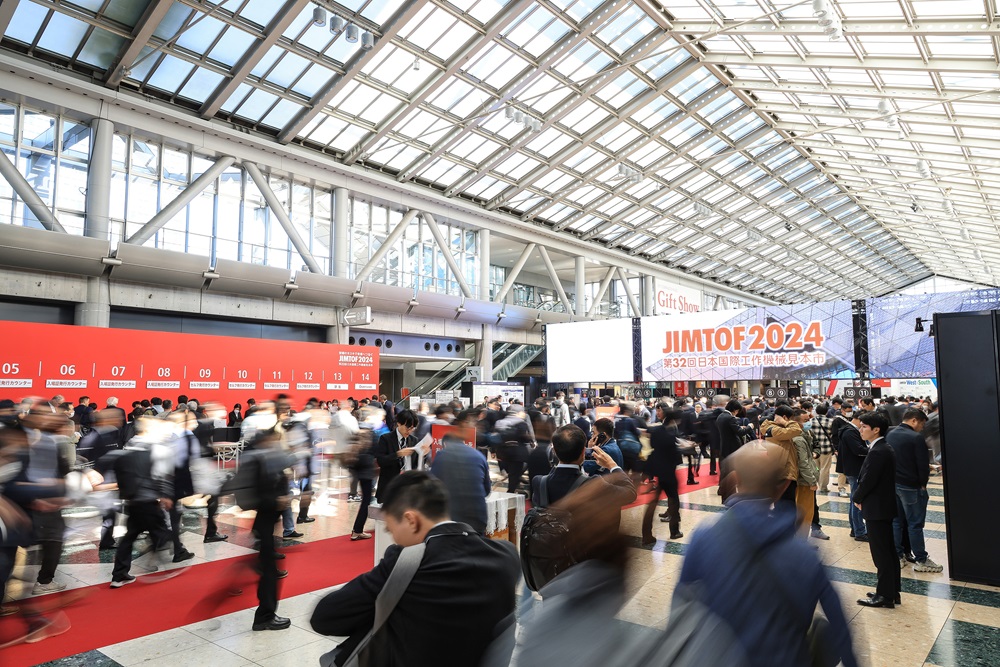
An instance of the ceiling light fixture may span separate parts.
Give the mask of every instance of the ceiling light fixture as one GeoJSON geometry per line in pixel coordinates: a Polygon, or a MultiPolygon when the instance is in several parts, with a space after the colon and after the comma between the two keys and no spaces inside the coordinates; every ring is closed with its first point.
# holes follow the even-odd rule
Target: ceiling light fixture
{"type": "Polygon", "coordinates": [[[346,21],[341,17],[337,16],[333,16],[329,22],[329,29],[331,34],[338,36],[344,31],[346,25],[346,21]]]}
{"type": "Polygon", "coordinates": [[[371,50],[374,46],[375,42],[375,38],[373,34],[366,30],[361,35],[361,48],[366,51],[371,50]]]}
{"type": "Polygon", "coordinates": [[[312,23],[314,26],[323,27],[327,25],[327,13],[325,9],[318,6],[314,7],[312,23]]]}
{"type": "Polygon", "coordinates": [[[933,178],[933,173],[930,166],[928,161],[921,159],[916,163],[916,169],[920,176],[926,179],[929,179],[933,178]]]}
{"type": "Polygon", "coordinates": [[[960,231],[961,238],[965,241],[971,241],[971,235],[968,229],[964,228],[963,227],[960,231]]]}
{"type": "Polygon", "coordinates": [[[345,38],[347,42],[352,43],[357,43],[359,38],[359,27],[355,24],[351,23],[346,26],[345,33],[345,38]]]}
{"type": "Polygon", "coordinates": [[[818,25],[823,29],[823,33],[832,41],[837,41],[843,37],[843,29],[840,17],[836,12],[832,4],[829,0],[813,0],[812,5],[813,13],[817,20],[818,25]]]}

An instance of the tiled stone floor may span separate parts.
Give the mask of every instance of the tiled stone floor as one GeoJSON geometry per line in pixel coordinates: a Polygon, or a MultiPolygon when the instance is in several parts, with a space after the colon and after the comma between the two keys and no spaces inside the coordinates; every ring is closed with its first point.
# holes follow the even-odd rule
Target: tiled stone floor
{"type": "MultiPolygon", "coordinates": [[[[1000,588],[951,581],[948,577],[941,478],[932,478],[927,530],[927,548],[932,558],[946,567],[942,574],[917,573],[910,567],[903,568],[903,605],[895,610],[869,609],[857,606],[855,600],[874,588],[875,572],[867,545],[850,539],[845,502],[833,493],[820,499],[820,518],[830,541],[814,541],[844,604],[859,658],[869,667],[956,667],[1000,665],[1000,588]]],[[[318,636],[307,626],[310,613],[324,590],[282,600],[278,612],[291,618],[293,626],[289,631],[256,633],[250,631],[253,609],[246,610],[48,663],[62,666],[99,667],[209,664],[213,667],[308,665],[318,664],[318,658],[337,644],[338,639],[318,636]]],[[[617,615],[620,622],[649,627],[665,627],[669,613],[670,599],[691,534],[701,522],[719,513],[719,502],[713,486],[691,492],[682,499],[682,529],[686,536],[677,542],[661,540],[651,547],[643,547],[635,536],[629,583],[630,599],[617,615]]],[[[96,550],[96,519],[71,520],[79,529],[65,555],[56,578],[74,587],[109,582],[111,565],[96,550]]],[[[222,519],[232,537],[228,543],[204,545],[201,541],[203,509],[185,516],[186,544],[197,555],[194,564],[249,553],[248,518],[235,508],[226,509],[222,519]]],[[[302,542],[349,534],[356,507],[341,496],[313,505],[317,521],[305,527],[302,542]]],[[[624,510],[622,528],[628,535],[638,536],[643,507],[624,510]]],[[[657,523],[653,531],[665,536],[667,526],[657,523]]]]}

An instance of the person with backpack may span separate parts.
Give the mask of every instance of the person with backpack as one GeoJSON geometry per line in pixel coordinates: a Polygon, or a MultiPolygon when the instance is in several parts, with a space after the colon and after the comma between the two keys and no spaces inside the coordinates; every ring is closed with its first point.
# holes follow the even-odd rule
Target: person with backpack
{"type": "Polygon", "coordinates": [[[133,544],[140,534],[148,531],[154,550],[158,551],[166,548],[172,540],[171,530],[167,523],[164,512],[172,508],[174,495],[173,476],[175,472],[175,456],[172,442],[160,422],[154,423],[141,418],[138,422],[137,434],[128,444],[126,450],[110,452],[107,456],[114,457],[112,464],[118,484],[119,494],[127,506],[126,534],[119,540],[116,550],[110,588],[119,588],[135,582],[136,578],[130,575],[133,544]]]}
{"type": "MultiPolygon", "coordinates": [[[[797,483],[784,475],[786,452],[776,444],[758,443],[745,446],[732,455],[731,463],[738,481],[738,493],[727,499],[727,510],[718,521],[695,530],[686,553],[671,608],[678,609],[687,597],[693,597],[708,606],[708,611],[726,625],[744,651],[750,667],[801,666],[816,664],[810,658],[809,632],[814,623],[814,613],[819,602],[828,620],[828,629],[824,634],[830,653],[822,664],[858,665],[842,604],[816,551],[804,540],[796,539],[795,524],[796,512],[790,504],[778,503],[788,485],[797,483]]],[[[717,631],[706,640],[718,639],[717,631]]],[[[668,632],[675,619],[668,619],[668,632]]]]}
{"type": "Polygon", "coordinates": [[[597,464],[609,470],[609,474],[588,477],[581,468],[586,454],[587,440],[579,428],[569,425],[559,429],[553,434],[552,441],[559,463],[549,475],[535,478],[532,488],[532,509],[526,514],[520,536],[521,562],[526,584],[532,590],[538,590],[560,573],[585,559],[589,544],[570,544],[566,539],[574,521],[579,520],[560,508],[566,498],[578,490],[586,488],[589,493],[597,493],[601,499],[599,506],[589,507],[589,513],[599,518],[599,524],[617,532],[620,526],[621,508],[635,501],[637,495],[636,488],[632,481],[601,447],[593,447],[591,455],[597,464]]]}
{"type": "Polygon", "coordinates": [[[554,427],[559,428],[571,423],[571,416],[570,407],[566,401],[564,391],[557,391],[554,399],[551,404],[551,411],[554,421],[554,427]]]}

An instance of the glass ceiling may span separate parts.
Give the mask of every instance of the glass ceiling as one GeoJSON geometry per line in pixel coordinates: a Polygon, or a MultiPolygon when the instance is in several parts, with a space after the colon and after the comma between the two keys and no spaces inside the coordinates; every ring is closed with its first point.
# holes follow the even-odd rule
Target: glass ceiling
{"type": "Polygon", "coordinates": [[[995,0],[828,0],[825,16],[815,16],[813,3],[751,0],[502,0],[224,0],[19,0],[1,45],[93,74],[110,86],[136,90],[201,113],[241,124],[284,143],[295,142],[389,174],[602,244],[782,302],[886,294],[934,273],[994,286],[1000,265],[998,121],[1000,117],[1000,34],[995,0]],[[311,21],[317,6],[371,33],[373,48],[311,21]],[[844,36],[829,40],[819,18],[841,22],[844,36]]]}

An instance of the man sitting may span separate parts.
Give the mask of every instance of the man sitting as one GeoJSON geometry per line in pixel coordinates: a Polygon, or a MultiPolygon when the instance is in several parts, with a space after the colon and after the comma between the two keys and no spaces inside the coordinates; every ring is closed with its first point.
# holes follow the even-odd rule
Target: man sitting
{"type": "Polygon", "coordinates": [[[380,666],[435,665],[440,667],[477,665],[494,636],[495,627],[515,609],[515,587],[521,575],[519,558],[511,542],[489,540],[475,533],[470,526],[450,520],[447,493],[443,483],[422,471],[402,472],[386,489],[382,510],[396,545],[390,546],[379,565],[322,599],[312,614],[311,626],[319,634],[349,637],[338,654],[336,664],[340,665],[374,625],[376,600],[404,548],[424,542],[427,546],[418,570],[383,627],[369,645],[381,658],[380,666]]]}

